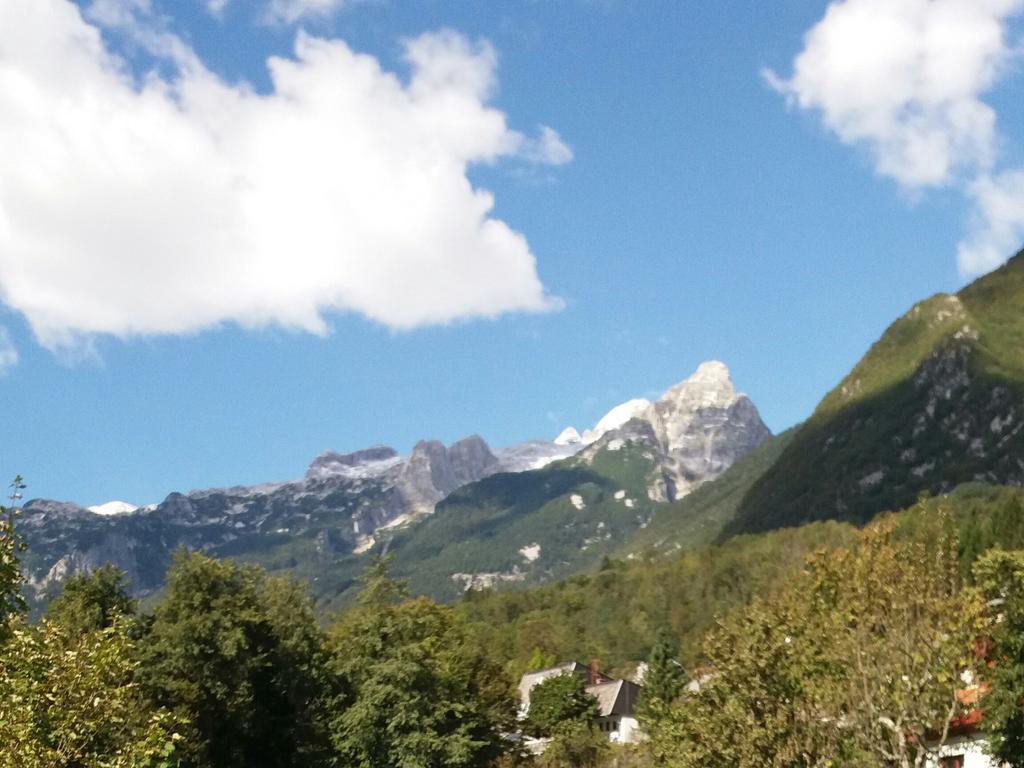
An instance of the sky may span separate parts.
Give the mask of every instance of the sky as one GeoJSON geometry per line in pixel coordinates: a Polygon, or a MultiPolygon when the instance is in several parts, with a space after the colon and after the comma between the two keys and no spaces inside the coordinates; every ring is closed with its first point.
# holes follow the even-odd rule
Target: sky
{"type": "Polygon", "coordinates": [[[405,452],[421,437],[453,441],[474,432],[497,446],[593,425],[611,406],[634,397],[654,397],[710,358],[724,361],[774,432],[801,422],[896,317],[930,294],[958,289],[1024,245],[1024,0],[725,0],[715,3],[643,0],[6,0],[0,4],[0,389],[8,433],[0,443],[0,471],[26,476],[27,495],[96,504],[119,498],[139,505],[158,501],[171,491],[297,478],[317,453],[385,443],[405,452]]]}

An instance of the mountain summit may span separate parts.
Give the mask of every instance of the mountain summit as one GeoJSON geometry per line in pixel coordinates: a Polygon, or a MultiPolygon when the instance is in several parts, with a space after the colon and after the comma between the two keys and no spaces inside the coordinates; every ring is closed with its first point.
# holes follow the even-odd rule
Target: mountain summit
{"type": "Polygon", "coordinates": [[[616,407],[600,420],[595,428],[584,433],[581,441],[589,447],[581,455],[591,457],[603,448],[620,446],[625,440],[644,443],[654,451],[656,469],[649,480],[648,495],[654,500],[671,501],[686,495],[704,482],[716,478],[737,460],[755,448],[771,435],[751,400],[746,395],[735,392],[728,366],[718,361],[708,361],[701,364],[691,376],[671,387],[656,401],[631,400],[616,407]]]}

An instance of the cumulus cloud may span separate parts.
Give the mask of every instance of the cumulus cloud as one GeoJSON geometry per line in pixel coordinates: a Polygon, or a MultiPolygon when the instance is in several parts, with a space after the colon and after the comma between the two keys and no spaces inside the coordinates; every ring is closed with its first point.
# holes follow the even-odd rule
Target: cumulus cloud
{"type": "Polygon", "coordinates": [[[787,80],[768,70],[768,82],[802,108],[819,110],[824,122],[844,143],[868,145],[875,159],[877,170],[908,188],[945,185],[957,170],[986,168],[992,163],[995,147],[995,112],[980,99],[1007,65],[1013,51],[1007,44],[1004,26],[1008,18],[1024,9],[1024,0],[845,0],[831,4],[822,20],[806,36],[804,49],[795,60],[793,75],[787,80]]]}
{"type": "Polygon", "coordinates": [[[1007,246],[1014,216],[992,214],[1013,196],[999,193],[1014,177],[993,177],[999,139],[996,128],[996,113],[983,99],[1020,53],[1007,40],[1007,23],[1024,10],[1024,0],[838,0],[830,5],[823,19],[806,34],[804,48],[794,61],[792,75],[786,78],[767,70],[764,74],[769,84],[801,109],[818,111],[826,127],[845,143],[869,149],[877,171],[910,191],[955,185],[969,190],[979,205],[979,226],[970,244],[961,245],[960,265],[969,275],[992,263],[991,249],[1007,246]]]}
{"type": "MultiPolygon", "coordinates": [[[[548,147],[532,160],[562,163],[569,149],[544,132],[534,141],[509,128],[505,115],[487,103],[495,84],[495,55],[490,46],[447,32],[424,35],[404,43],[411,74],[405,80],[341,42],[298,34],[293,57],[268,60],[273,89],[266,95],[222,80],[208,70],[182,42],[159,32],[151,49],[172,59],[173,76],[152,72],[138,79],[69,0],[4,0],[0,13],[0,300],[25,315],[38,340],[50,349],[73,348],[100,334],[123,336],[190,333],[230,321],[249,328],[273,324],[323,334],[326,312],[355,312],[395,329],[522,311],[546,311],[559,305],[545,292],[525,237],[491,215],[494,197],[469,183],[467,167],[548,147]]],[[[110,17],[110,22],[130,26],[133,18],[110,17]]]]}
{"type": "Polygon", "coordinates": [[[960,245],[958,251],[958,263],[961,273],[968,275],[976,275],[992,270],[1004,262],[1008,256],[1018,251],[1024,242],[1024,171],[1011,171],[994,177],[986,176],[973,183],[970,191],[976,206],[972,233],[960,245]]]}
{"type": "Polygon", "coordinates": [[[12,340],[6,327],[0,325],[0,376],[5,374],[18,363],[19,358],[17,350],[12,340]]]}

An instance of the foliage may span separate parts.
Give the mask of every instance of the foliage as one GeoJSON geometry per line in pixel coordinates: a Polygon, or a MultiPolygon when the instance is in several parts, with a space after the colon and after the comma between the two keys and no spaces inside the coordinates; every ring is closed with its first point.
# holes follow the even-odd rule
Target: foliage
{"type": "Polygon", "coordinates": [[[857,749],[884,764],[902,766],[919,765],[931,754],[927,743],[944,743],[952,718],[964,712],[958,696],[964,673],[975,674],[979,667],[976,642],[983,628],[982,606],[975,591],[962,589],[958,557],[958,541],[949,516],[938,516],[931,534],[915,539],[894,539],[895,525],[890,520],[868,528],[854,549],[823,555],[812,561],[816,617],[829,637],[821,642],[842,672],[835,687],[827,690],[838,721],[844,723],[857,749]]]}
{"type": "Polygon", "coordinates": [[[346,694],[337,701],[330,727],[331,742],[341,764],[358,768],[467,768],[490,765],[507,747],[501,733],[510,731],[512,720],[511,693],[497,662],[471,639],[471,634],[453,610],[424,598],[409,601],[405,583],[390,579],[384,559],[374,561],[365,577],[358,605],[329,630],[330,670],[347,685],[346,694]]]}
{"type": "Polygon", "coordinates": [[[213,559],[200,554],[179,552],[168,575],[167,594],[156,610],[143,650],[146,689],[155,702],[184,716],[196,729],[186,751],[189,766],[218,768],[241,765],[280,766],[313,766],[325,761],[324,709],[328,690],[323,671],[320,633],[303,589],[289,581],[267,577],[260,569],[213,559]]]}
{"type": "Polygon", "coordinates": [[[676,657],[678,645],[669,630],[662,629],[647,661],[647,667],[642,680],[643,685],[637,705],[637,717],[645,731],[655,743],[665,740],[657,732],[660,726],[667,721],[670,709],[681,693],[686,682],[686,672],[676,657]]]}
{"type": "Polygon", "coordinates": [[[550,742],[542,755],[537,761],[541,768],[599,768],[605,765],[610,751],[608,740],[596,729],[591,721],[580,719],[570,719],[558,724],[552,732],[550,742]]]}
{"type": "Polygon", "coordinates": [[[46,611],[46,617],[52,622],[60,625],[73,637],[110,627],[119,616],[130,616],[136,612],[137,604],[129,595],[126,578],[123,572],[108,563],[89,573],[73,575],[64,582],[62,594],[50,603],[46,611]]]}
{"type": "Polygon", "coordinates": [[[810,559],[807,569],[783,589],[721,620],[704,642],[706,669],[697,691],[683,695],[652,735],[652,753],[669,766],[858,765],[922,766],[933,745],[945,741],[951,720],[963,711],[957,697],[962,672],[977,668],[975,641],[982,628],[981,605],[975,593],[961,588],[955,533],[949,519],[939,517],[929,536],[916,539],[900,537],[892,520],[869,527],[851,548],[819,553],[810,559]]]}
{"type": "Polygon", "coordinates": [[[0,643],[9,636],[13,619],[24,612],[26,605],[21,590],[23,579],[20,564],[20,556],[25,546],[17,531],[15,523],[19,512],[14,504],[20,497],[20,491],[25,488],[22,477],[18,474],[11,484],[11,496],[12,506],[8,509],[0,505],[0,643]]]}
{"type": "Polygon", "coordinates": [[[128,621],[118,618],[105,628],[74,639],[62,628],[45,620],[39,627],[17,626],[0,655],[0,768],[174,768],[179,765],[181,739],[179,722],[165,711],[149,709],[137,683],[139,665],[128,621]]]}
{"type": "Polygon", "coordinates": [[[523,725],[526,732],[536,737],[551,737],[564,731],[570,725],[583,724],[587,725],[598,716],[596,701],[586,690],[586,684],[583,677],[570,671],[546,678],[534,686],[530,691],[528,712],[523,725]]]}
{"type": "Polygon", "coordinates": [[[495,657],[507,660],[510,674],[517,676],[527,669],[534,652],[557,659],[596,658],[611,672],[627,672],[636,661],[649,657],[660,630],[666,627],[676,640],[677,653],[684,666],[691,666],[699,656],[701,638],[718,615],[749,602],[754,596],[773,590],[798,572],[805,556],[818,549],[845,545],[855,535],[852,526],[822,523],[760,535],[737,537],[725,543],[700,547],[671,559],[611,561],[604,569],[527,591],[471,592],[455,608],[477,628],[485,644],[495,657]]]}
{"type": "Polygon", "coordinates": [[[993,663],[985,668],[983,678],[989,690],[984,698],[984,726],[990,735],[990,746],[994,756],[1010,765],[1021,765],[1024,761],[1024,650],[1024,552],[994,550],[979,560],[976,566],[977,579],[991,613],[990,647],[988,651],[993,663]]]}

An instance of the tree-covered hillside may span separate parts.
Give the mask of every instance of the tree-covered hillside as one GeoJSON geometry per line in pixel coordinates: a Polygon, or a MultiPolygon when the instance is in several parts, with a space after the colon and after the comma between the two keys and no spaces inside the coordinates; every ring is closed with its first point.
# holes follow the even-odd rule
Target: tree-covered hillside
{"type": "MultiPolygon", "coordinates": [[[[667,629],[678,639],[680,658],[687,664],[699,660],[699,640],[717,617],[779,588],[804,567],[806,555],[847,545],[855,537],[856,529],[848,523],[828,521],[763,533],[738,535],[725,541],[701,546],[673,557],[605,561],[598,570],[529,591],[470,592],[456,607],[487,634],[488,640],[518,670],[536,653],[554,658],[597,658],[608,667],[626,669],[649,654],[661,629],[667,629]]],[[[966,574],[979,554],[993,548],[1024,549],[1024,490],[966,484],[947,497],[935,498],[893,515],[898,535],[910,537],[926,527],[940,508],[949,508],[957,525],[963,569],[966,574]]]]}

